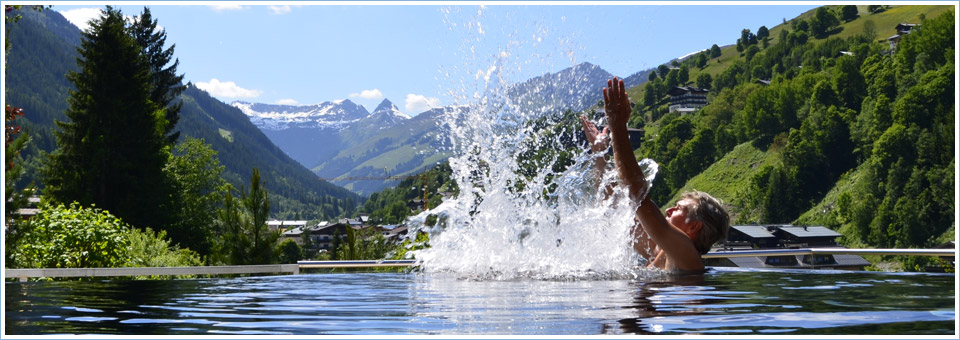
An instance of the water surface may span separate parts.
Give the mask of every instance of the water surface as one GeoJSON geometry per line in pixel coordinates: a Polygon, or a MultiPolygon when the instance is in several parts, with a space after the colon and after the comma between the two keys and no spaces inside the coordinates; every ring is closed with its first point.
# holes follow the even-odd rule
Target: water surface
{"type": "Polygon", "coordinates": [[[474,280],[439,274],[395,273],[356,273],[185,280],[53,282],[6,283],[6,334],[111,334],[396,335],[458,335],[481,334],[508,335],[690,334],[779,335],[956,335],[954,275],[826,271],[757,271],[717,268],[704,275],[607,280],[474,280]]]}

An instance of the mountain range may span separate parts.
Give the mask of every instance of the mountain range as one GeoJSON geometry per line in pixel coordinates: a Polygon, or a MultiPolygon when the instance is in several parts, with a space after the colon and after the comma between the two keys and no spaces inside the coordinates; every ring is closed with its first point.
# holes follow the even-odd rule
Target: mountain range
{"type": "MultiPolygon", "coordinates": [[[[415,175],[444,161],[451,155],[444,147],[446,137],[442,131],[441,116],[446,112],[466,109],[458,106],[435,108],[411,117],[404,114],[389,100],[384,100],[372,112],[349,100],[332,100],[313,105],[279,105],[238,101],[228,104],[221,102],[190,83],[181,98],[185,102],[178,128],[186,136],[202,138],[216,150],[227,169],[225,176],[237,187],[246,182],[253,166],[262,170],[273,193],[290,198],[281,210],[301,211],[301,216],[312,216],[291,197],[301,195],[308,202],[321,202],[324,193],[335,193],[337,209],[327,207],[331,213],[346,206],[346,199],[355,202],[361,198],[355,194],[368,195],[396,184],[395,179],[415,175]],[[335,188],[319,177],[354,192],[335,188]]],[[[30,129],[33,140],[25,153],[28,173],[26,182],[35,181],[41,152],[51,152],[57,147],[53,134],[54,120],[65,120],[66,99],[72,86],[63,75],[77,68],[75,60],[81,32],[55,11],[22,11],[23,19],[13,27],[8,24],[9,40],[12,44],[8,54],[6,101],[27,109],[24,125],[30,129]]],[[[508,87],[504,92],[514,109],[537,115],[556,115],[568,110],[581,111],[595,105],[601,98],[599,90],[612,75],[595,64],[581,63],[555,73],[548,73],[508,87]]],[[[647,74],[642,72],[626,78],[629,83],[645,81],[647,74]]]]}
{"type": "MultiPolygon", "coordinates": [[[[201,138],[217,152],[220,161],[225,167],[223,177],[236,188],[249,185],[252,167],[258,168],[271,196],[272,215],[276,218],[296,218],[309,219],[332,218],[353,210],[360,198],[357,194],[322,180],[290,157],[268,139],[241,110],[217,100],[204,91],[189,83],[180,98],[183,103],[177,128],[183,137],[201,138]]],[[[53,134],[56,120],[66,121],[65,111],[72,84],[66,80],[65,73],[78,70],[76,58],[81,35],[80,30],[64,18],[59,12],[51,10],[26,10],[7,14],[23,16],[19,22],[6,24],[10,47],[7,53],[5,100],[7,104],[24,108],[26,114],[15,122],[24,126],[32,139],[23,153],[25,169],[23,184],[39,181],[37,170],[42,161],[44,152],[53,152],[57,146],[53,134]]]]}
{"type": "MultiPolygon", "coordinates": [[[[231,105],[239,109],[279,147],[293,158],[319,175],[362,195],[367,195],[393,185],[398,176],[413,175],[431,167],[451,156],[444,148],[440,115],[447,111],[465,109],[452,106],[429,110],[418,114],[413,119],[401,112],[388,100],[384,100],[371,114],[362,106],[347,100],[336,100],[314,105],[294,106],[235,101],[231,105]]],[[[565,111],[579,112],[597,104],[602,96],[599,90],[612,75],[598,66],[588,63],[581,63],[555,73],[548,73],[508,87],[505,92],[515,110],[525,112],[536,117],[561,114],[565,111]]]]}

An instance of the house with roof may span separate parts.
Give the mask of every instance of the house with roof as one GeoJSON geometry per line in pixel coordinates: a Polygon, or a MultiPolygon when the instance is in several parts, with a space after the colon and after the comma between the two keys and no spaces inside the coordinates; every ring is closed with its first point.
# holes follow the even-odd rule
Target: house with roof
{"type": "MultiPolygon", "coordinates": [[[[788,249],[811,248],[844,248],[836,243],[836,239],[842,235],[828,228],[820,226],[762,225],[733,225],[729,231],[727,240],[720,246],[712,249],[710,253],[718,253],[748,250],[788,249]]],[[[820,254],[813,255],[806,254],[800,255],[759,256],[704,259],[706,265],[722,267],[770,268],[862,270],[872,264],[859,255],[845,254],[828,255],[820,254]]]]}
{"type": "Polygon", "coordinates": [[[707,105],[707,95],[710,90],[687,86],[676,86],[668,91],[669,99],[669,112],[679,112],[681,115],[694,112],[707,105]]]}
{"type": "Polygon", "coordinates": [[[898,44],[901,38],[905,35],[909,34],[915,27],[919,26],[919,24],[899,23],[895,28],[897,33],[894,35],[885,39],[889,43],[890,51],[891,53],[896,50],[898,44]]]}
{"type": "Polygon", "coordinates": [[[385,228],[384,235],[387,240],[393,242],[401,242],[403,238],[407,235],[408,231],[408,225],[398,225],[388,229],[385,228]]]}

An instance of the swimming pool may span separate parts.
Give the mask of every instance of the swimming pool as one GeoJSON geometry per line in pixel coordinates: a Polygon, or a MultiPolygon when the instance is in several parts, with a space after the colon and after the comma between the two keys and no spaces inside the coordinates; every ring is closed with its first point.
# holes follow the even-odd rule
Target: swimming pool
{"type": "Polygon", "coordinates": [[[396,273],[350,273],[186,280],[33,282],[5,284],[6,335],[58,334],[148,334],[359,335],[591,335],[614,334],[854,335],[956,335],[955,277],[951,274],[923,274],[829,271],[772,271],[714,268],[704,275],[675,277],[662,275],[639,279],[593,280],[539,280],[519,278],[507,280],[475,280],[440,274],[396,273]]]}

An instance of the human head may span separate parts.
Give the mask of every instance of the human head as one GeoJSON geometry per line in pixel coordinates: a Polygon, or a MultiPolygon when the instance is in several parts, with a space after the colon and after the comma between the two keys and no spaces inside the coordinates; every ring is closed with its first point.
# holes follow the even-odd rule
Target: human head
{"type": "Polygon", "coordinates": [[[697,191],[693,191],[682,194],[682,199],[689,199],[694,203],[687,206],[687,218],[692,222],[700,222],[699,229],[694,232],[692,236],[692,240],[696,248],[701,254],[705,254],[709,251],[713,244],[726,238],[730,226],[729,221],[729,216],[721,201],[706,193],[697,191]]]}

